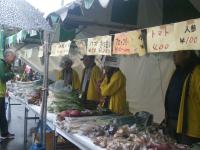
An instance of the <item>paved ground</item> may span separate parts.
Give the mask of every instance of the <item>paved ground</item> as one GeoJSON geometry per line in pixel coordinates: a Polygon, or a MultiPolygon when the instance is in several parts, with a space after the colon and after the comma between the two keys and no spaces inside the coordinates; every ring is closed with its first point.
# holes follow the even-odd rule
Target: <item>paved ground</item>
{"type": "MultiPolygon", "coordinates": [[[[10,132],[15,134],[15,139],[7,141],[2,142],[0,145],[0,150],[29,150],[30,146],[32,142],[32,136],[31,131],[37,126],[37,122],[34,120],[28,120],[28,140],[26,148],[24,145],[24,112],[25,106],[23,105],[13,105],[15,106],[11,106],[11,120],[9,124],[9,130],[10,132]]],[[[77,150],[79,149],[70,144],[67,147],[69,148],[59,148],[57,147],[58,150],[77,150]]],[[[34,117],[34,116],[33,112],[29,111],[29,117],[34,117]]],[[[10,103],[19,103],[14,101],[13,101],[10,103]]]]}
{"type": "MultiPolygon", "coordinates": [[[[23,136],[24,130],[24,106],[22,105],[11,106],[11,114],[12,112],[11,118],[11,122],[9,124],[9,130],[11,133],[15,133],[15,139],[7,141],[8,142],[2,142],[4,143],[0,144],[0,150],[28,150],[28,147],[30,147],[31,139],[31,132],[30,134],[31,128],[38,126],[37,125],[35,122],[35,120],[29,120],[28,123],[28,143],[26,148],[24,147],[23,140],[24,134],[23,136]]],[[[29,116],[33,115],[30,111],[29,116]]]]}

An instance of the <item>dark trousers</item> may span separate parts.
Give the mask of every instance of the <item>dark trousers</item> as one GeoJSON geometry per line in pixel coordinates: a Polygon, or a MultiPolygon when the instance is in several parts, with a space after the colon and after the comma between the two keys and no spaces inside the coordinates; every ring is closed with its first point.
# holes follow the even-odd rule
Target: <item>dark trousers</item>
{"type": "Polygon", "coordinates": [[[0,126],[1,136],[6,136],[8,133],[8,123],[6,118],[6,114],[5,101],[5,97],[1,98],[0,99],[0,126]]]}
{"type": "Polygon", "coordinates": [[[181,144],[191,145],[190,146],[193,144],[200,142],[200,138],[196,138],[185,135],[182,135],[181,140],[181,144]]]}
{"type": "Polygon", "coordinates": [[[98,102],[97,102],[93,100],[85,100],[83,103],[84,107],[87,109],[92,110],[96,110],[98,106],[98,102]]]}
{"type": "Polygon", "coordinates": [[[196,138],[188,136],[184,134],[178,134],[176,133],[177,125],[177,120],[173,119],[168,119],[167,124],[167,132],[166,132],[170,137],[174,139],[179,143],[188,145],[192,145],[192,144],[200,142],[200,138],[196,138]]]}
{"type": "Polygon", "coordinates": [[[175,139],[179,144],[181,140],[180,137],[181,136],[176,133],[177,127],[177,120],[175,119],[169,119],[168,117],[167,122],[167,124],[166,131],[165,131],[167,135],[174,139],[175,139]]]}

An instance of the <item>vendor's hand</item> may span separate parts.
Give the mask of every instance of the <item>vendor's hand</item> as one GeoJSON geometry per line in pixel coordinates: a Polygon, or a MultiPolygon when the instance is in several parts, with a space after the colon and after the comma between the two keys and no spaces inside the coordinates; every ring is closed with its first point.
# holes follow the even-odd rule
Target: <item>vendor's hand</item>
{"type": "Polygon", "coordinates": [[[99,105],[102,105],[104,103],[105,99],[102,97],[100,97],[99,101],[99,105]]]}

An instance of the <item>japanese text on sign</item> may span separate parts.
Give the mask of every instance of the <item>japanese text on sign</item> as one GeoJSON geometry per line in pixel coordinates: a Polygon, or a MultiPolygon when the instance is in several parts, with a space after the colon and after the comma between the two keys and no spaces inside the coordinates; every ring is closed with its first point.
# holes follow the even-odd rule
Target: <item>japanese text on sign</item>
{"type": "Polygon", "coordinates": [[[80,54],[85,55],[86,55],[87,50],[86,41],[82,40],[78,40],[77,42],[76,40],[76,44],[80,52],[80,54]]]}
{"type": "Polygon", "coordinates": [[[88,38],[87,54],[88,55],[111,55],[111,36],[100,36],[98,37],[92,38],[88,38]]]}
{"type": "Polygon", "coordinates": [[[122,54],[126,55],[130,54],[131,49],[130,46],[130,40],[127,33],[117,33],[119,34],[115,34],[113,48],[113,54],[122,54]]]}
{"type": "Polygon", "coordinates": [[[68,42],[64,42],[56,43],[52,44],[51,49],[51,56],[62,56],[70,54],[69,53],[71,42],[72,41],[66,41],[68,42]]]}
{"type": "Polygon", "coordinates": [[[130,40],[130,49],[131,49],[130,53],[133,54],[137,53],[140,57],[141,56],[145,55],[146,51],[145,50],[144,42],[142,37],[142,33],[141,30],[138,30],[134,31],[127,32],[128,34],[128,36],[130,40]]]}
{"type": "Polygon", "coordinates": [[[175,30],[176,36],[177,50],[198,50],[200,47],[200,42],[199,38],[200,32],[200,20],[198,19],[194,20],[191,20],[178,23],[175,23],[175,30]]]}
{"type": "Polygon", "coordinates": [[[165,52],[174,51],[176,50],[176,46],[174,32],[174,27],[171,23],[170,25],[161,26],[149,28],[147,30],[147,50],[150,52],[165,52]]]}
{"type": "Polygon", "coordinates": [[[139,30],[137,31],[132,31],[124,33],[120,33],[115,35],[113,49],[113,54],[120,54],[124,55],[135,54],[137,53],[141,56],[145,54],[145,52],[144,43],[141,35],[141,31],[139,30]]]}

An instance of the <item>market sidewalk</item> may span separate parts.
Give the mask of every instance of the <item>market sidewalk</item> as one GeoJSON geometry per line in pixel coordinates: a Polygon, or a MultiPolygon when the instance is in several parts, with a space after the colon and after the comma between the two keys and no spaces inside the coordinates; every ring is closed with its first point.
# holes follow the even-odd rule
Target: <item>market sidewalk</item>
{"type": "MultiPolygon", "coordinates": [[[[11,122],[9,124],[9,130],[10,132],[15,134],[15,139],[6,141],[0,144],[0,150],[24,150],[24,142],[23,144],[24,136],[24,106],[22,105],[13,105],[15,106],[11,106],[11,122]]],[[[31,134],[30,132],[33,127],[37,126],[35,122],[35,120],[29,120],[28,123],[28,142],[26,150],[30,146],[31,142],[31,134]]],[[[13,101],[10,103],[19,103],[14,101],[13,101]]],[[[30,111],[29,114],[30,116],[33,115],[30,111]]]]}

